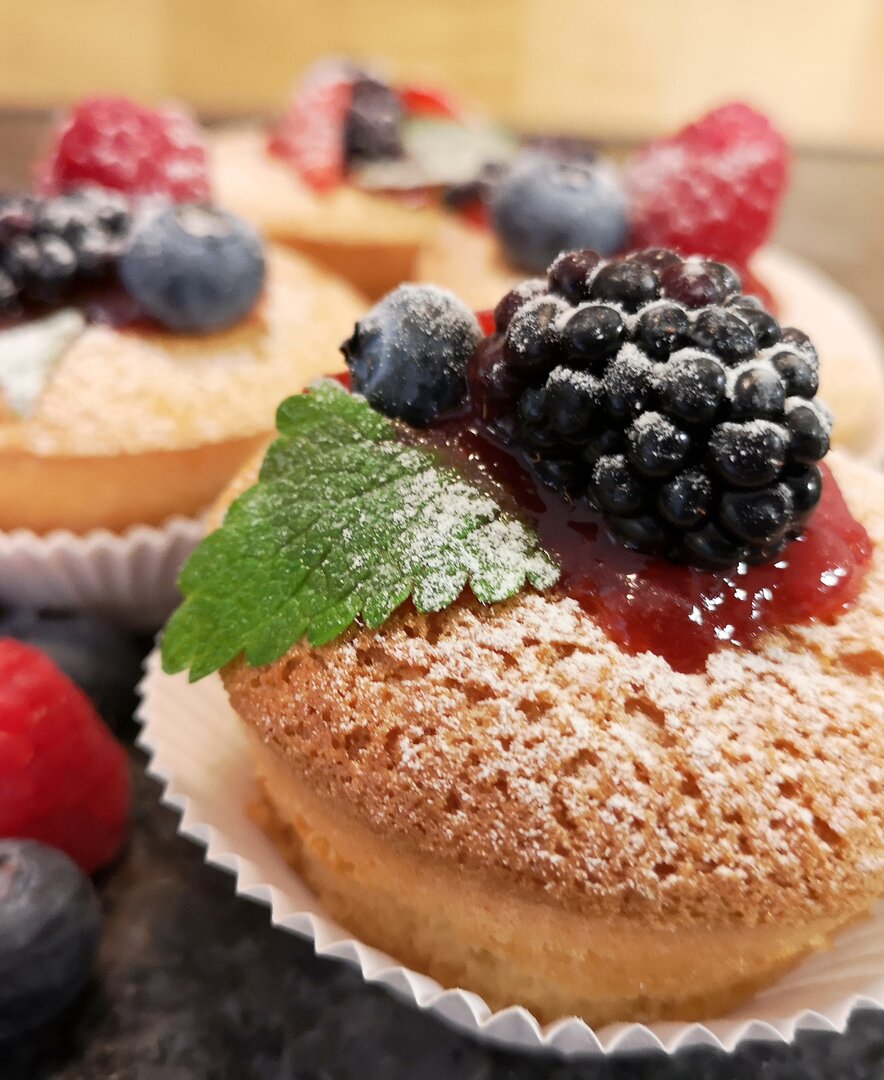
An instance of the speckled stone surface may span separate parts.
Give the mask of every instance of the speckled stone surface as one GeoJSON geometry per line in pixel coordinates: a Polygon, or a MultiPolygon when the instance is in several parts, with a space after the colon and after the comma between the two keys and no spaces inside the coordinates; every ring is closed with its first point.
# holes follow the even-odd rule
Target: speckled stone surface
{"type": "Polygon", "coordinates": [[[107,916],[98,972],[88,991],[58,1022],[28,1038],[0,1045],[0,1080],[412,1080],[738,1080],[880,1080],[884,1075],[884,1015],[857,1014],[847,1036],[805,1035],[795,1047],[758,1046],[730,1056],[708,1052],[688,1054],[673,1061],[658,1057],[579,1064],[500,1053],[480,1046],[398,1002],[379,989],[366,987],[354,970],[342,963],[315,958],[308,943],[271,927],[265,908],[233,895],[232,877],[203,864],[201,849],[176,835],[176,815],[159,804],[159,786],[144,776],[142,755],[133,752],[136,809],[131,839],[122,860],[98,882],[107,916]]]}

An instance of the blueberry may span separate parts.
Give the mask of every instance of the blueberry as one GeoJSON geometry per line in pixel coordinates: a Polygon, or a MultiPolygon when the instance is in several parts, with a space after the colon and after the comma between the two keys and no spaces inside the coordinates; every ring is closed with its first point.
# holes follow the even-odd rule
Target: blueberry
{"type": "Polygon", "coordinates": [[[635,312],[660,296],[660,283],[656,271],[642,263],[623,260],[608,263],[598,271],[592,281],[591,294],[593,299],[619,304],[628,312],[635,312]]]}
{"type": "Polygon", "coordinates": [[[738,420],[759,418],[777,419],[782,416],[786,400],[786,389],[783,379],[772,365],[760,362],[745,365],[734,372],[731,385],[728,392],[729,415],[738,420]]]}
{"type": "Polygon", "coordinates": [[[756,351],[757,345],[756,337],[750,325],[736,314],[719,307],[711,307],[699,313],[691,330],[691,339],[697,347],[715,353],[724,359],[730,361],[740,360],[750,356],[756,351]]]}
{"type": "Polygon", "coordinates": [[[353,335],[342,346],[354,390],[365,396],[371,405],[386,415],[403,420],[415,426],[425,426],[442,413],[455,407],[463,401],[467,389],[466,374],[471,357],[482,336],[477,320],[469,308],[449,291],[428,285],[401,285],[385,296],[356,326],[353,335]]]}
{"type": "Polygon", "coordinates": [[[526,149],[519,154],[494,191],[490,205],[492,222],[507,258],[512,264],[537,272],[545,270],[562,251],[590,248],[608,256],[622,247],[628,234],[626,202],[617,171],[606,161],[567,161],[526,149]]]}
{"type": "Polygon", "coordinates": [[[588,299],[590,287],[590,276],[603,260],[598,252],[589,249],[566,252],[559,256],[549,268],[548,274],[549,290],[576,305],[588,299]]]}
{"type": "Polygon", "coordinates": [[[722,496],[719,517],[721,523],[731,533],[754,546],[766,546],[777,542],[784,537],[793,517],[794,505],[791,491],[786,484],[781,483],[756,491],[728,491],[722,496]]]}
{"type": "Polygon", "coordinates": [[[828,418],[814,401],[808,401],[802,398],[790,398],[786,403],[785,424],[789,434],[788,454],[790,462],[801,465],[812,465],[819,461],[828,453],[829,447],[831,426],[828,418]]]}
{"type": "Polygon", "coordinates": [[[573,367],[597,367],[617,352],[626,337],[626,328],[622,317],[616,309],[606,305],[584,304],[576,309],[561,329],[563,358],[573,367]]]}
{"type": "Polygon", "coordinates": [[[564,300],[549,296],[540,296],[520,308],[511,320],[505,336],[505,354],[508,361],[517,369],[533,376],[546,375],[558,362],[560,350],[560,334],[557,323],[560,317],[569,309],[564,300]]]}
{"type": "Polygon", "coordinates": [[[592,472],[593,491],[599,506],[604,512],[622,517],[633,517],[640,513],[645,504],[645,493],[642,483],[630,466],[625,456],[621,454],[601,456],[597,461],[592,472]]]}
{"type": "Polygon", "coordinates": [[[66,855],[33,840],[0,839],[0,1038],[8,1038],[33,1028],[60,1012],[86,984],[97,952],[101,921],[99,902],[91,882],[66,855]]]}
{"type": "Polygon", "coordinates": [[[251,227],[230,213],[202,205],[188,204],[173,207],[148,215],[136,229],[129,247],[120,258],[119,271],[123,285],[149,315],[171,330],[182,332],[203,332],[220,330],[236,324],[252,310],[264,286],[265,263],[261,240],[251,227]]]}
{"type": "Polygon", "coordinates": [[[760,487],[775,480],[783,469],[786,459],[787,434],[781,426],[765,420],[754,420],[747,423],[726,422],[718,425],[713,431],[709,440],[710,461],[716,473],[727,483],[739,488],[760,487]]]}
{"type": "Polygon", "coordinates": [[[713,503],[713,486],[707,474],[700,469],[688,469],[672,478],[659,488],[657,504],[660,514],[667,523],[681,530],[695,528],[708,518],[713,503]]]}
{"type": "Polygon", "coordinates": [[[369,76],[361,76],[353,82],[350,106],[346,115],[344,141],[346,158],[349,165],[369,161],[396,158],[402,155],[402,127],[403,115],[399,97],[393,89],[386,84],[369,76]]]}
{"type": "Polygon", "coordinates": [[[655,412],[644,412],[627,430],[627,453],[630,463],[642,476],[657,479],[670,476],[684,465],[691,448],[690,437],[664,416],[655,412]]]}
{"type": "Polygon", "coordinates": [[[787,395],[811,399],[817,393],[819,385],[819,366],[815,354],[811,355],[790,350],[777,351],[769,360],[785,382],[787,395]]]}
{"type": "Polygon", "coordinates": [[[714,419],[724,398],[726,385],[726,374],[723,365],[713,357],[701,354],[683,353],[661,366],[658,381],[658,386],[661,406],[666,413],[691,424],[707,423],[714,419]]]}
{"type": "Polygon", "coordinates": [[[684,309],[674,304],[658,303],[647,307],[641,314],[635,327],[634,338],[647,354],[654,359],[665,359],[673,352],[679,350],[687,343],[690,329],[690,322],[684,309]]]}

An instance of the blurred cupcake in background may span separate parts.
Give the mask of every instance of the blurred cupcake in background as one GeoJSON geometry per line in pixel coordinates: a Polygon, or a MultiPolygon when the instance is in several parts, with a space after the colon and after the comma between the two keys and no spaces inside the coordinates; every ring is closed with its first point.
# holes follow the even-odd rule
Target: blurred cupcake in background
{"type": "Polygon", "coordinates": [[[254,125],[224,129],[210,139],[212,171],[220,202],[254,223],[271,238],[296,248],[347,278],[372,298],[414,275],[417,255],[438,222],[438,202],[442,189],[473,180],[486,162],[506,162],[516,149],[516,139],[501,128],[460,108],[442,90],[390,82],[378,73],[345,59],[326,58],[313,65],[295,86],[285,112],[268,131],[254,125]]]}
{"type": "Polygon", "coordinates": [[[363,305],[354,290],[294,253],[265,244],[257,230],[215,203],[202,132],[191,118],[177,109],[146,109],[123,99],[93,98],[77,106],[60,127],[37,171],[37,194],[5,196],[0,204],[0,569],[0,599],[94,605],[148,625],[161,618],[174,598],[174,574],[200,532],[197,516],[271,432],[278,401],[339,364],[337,346],[363,305]]]}
{"type": "Polygon", "coordinates": [[[876,331],[857,303],[829,280],[799,260],[767,245],[788,185],[789,151],[785,140],[765,116],[737,102],[712,111],[675,134],[646,144],[620,167],[581,140],[549,138],[526,144],[506,166],[487,169],[477,180],[450,188],[445,199],[450,209],[419,256],[417,279],[447,285],[479,310],[490,308],[500,294],[530,274],[543,276],[562,250],[592,249],[606,256],[633,249],[664,247],[728,264],[738,270],[746,292],[755,294],[787,324],[805,327],[820,352],[822,392],[838,413],[837,443],[868,458],[881,455],[880,418],[884,409],[884,355],[876,331]]]}

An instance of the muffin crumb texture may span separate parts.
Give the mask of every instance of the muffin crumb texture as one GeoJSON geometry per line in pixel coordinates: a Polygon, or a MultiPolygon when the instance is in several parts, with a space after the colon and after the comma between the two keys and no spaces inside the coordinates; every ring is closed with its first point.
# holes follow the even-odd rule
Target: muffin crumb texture
{"type": "MultiPolygon", "coordinates": [[[[523,895],[589,914],[641,919],[649,926],[798,924],[861,911],[884,890],[884,558],[877,552],[859,603],[832,624],[812,623],[763,636],[753,648],[718,651],[701,675],[681,675],[651,653],[627,657],[570,598],[529,593],[489,609],[466,597],[444,612],[422,617],[406,606],[380,631],[360,630],[321,650],[299,645],[274,664],[254,669],[237,660],[223,674],[235,710],[316,795],[326,796],[404,854],[426,856],[523,895]]],[[[879,545],[884,541],[884,479],[835,455],[833,466],[848,502],[879,545]]]]}

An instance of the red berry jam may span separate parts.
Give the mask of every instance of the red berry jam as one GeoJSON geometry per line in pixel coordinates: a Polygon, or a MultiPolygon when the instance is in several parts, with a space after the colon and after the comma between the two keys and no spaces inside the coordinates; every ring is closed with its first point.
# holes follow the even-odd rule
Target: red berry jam
{"type": "Polygon", "coordinates": [[[810,620],[833,621],[858,598],[871,557],[873,545],[864,527],[852,517],[832,473],[824,466],[824,493],[802,537],[791,542],[777,562],[718,571],[698,570],[628,549],[611,537],[598,514],[570,503],[555,492],[539,485],[511,450],[494,439],[477,418],[471,416],[437,425],[431,437],[457,465],[505,493],[537,530],[542,545],[559,560],[563,571],[559,588],[578,601],[622,648],[632,653],[650,651],[664,658],[674,670],[687,673],[702,672],[711,653],[720,648],[746,646],[765,631],[810,620]]]}

